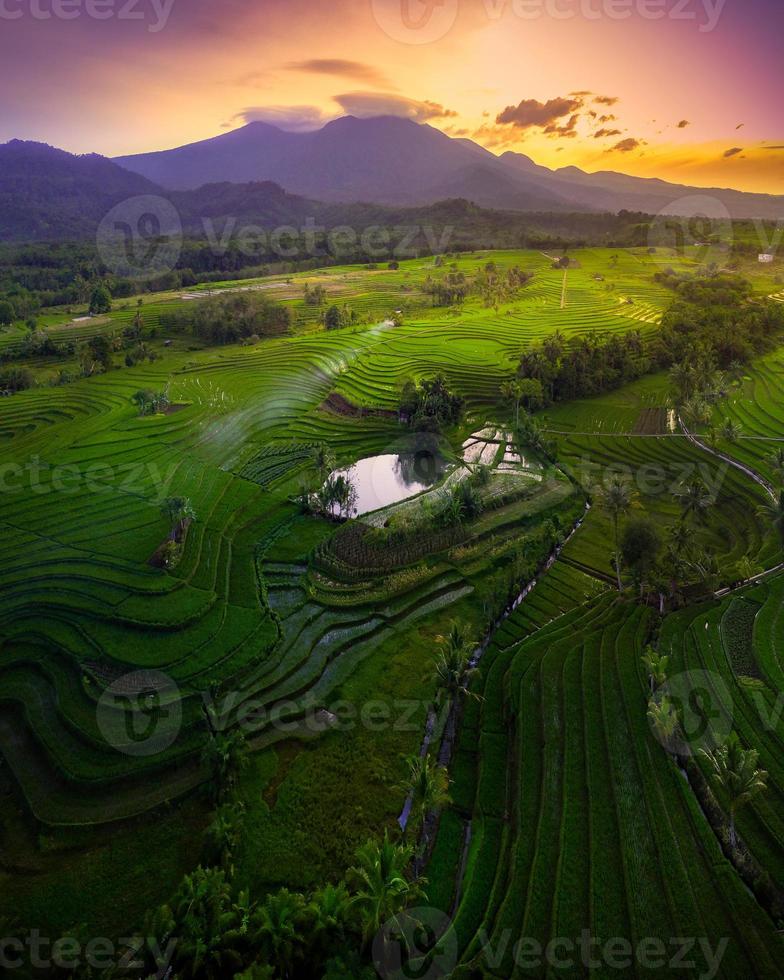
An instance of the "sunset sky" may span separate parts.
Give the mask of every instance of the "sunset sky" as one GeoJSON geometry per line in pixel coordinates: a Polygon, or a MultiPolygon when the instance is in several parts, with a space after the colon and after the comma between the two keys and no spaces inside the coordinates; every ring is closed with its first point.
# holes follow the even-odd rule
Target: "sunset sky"
{"type": "Polygon", "coordinates": [[[209,137],[255,118],[293,128],[314,128],[339,115],[401,114],[475,140],[496,152],[517,149],[550,167],[577,165],[591,171],[611,169],[698,185],[784,193],[784,132],[781,52],[784,0],[426,0],[127,0],[0,0],[0,142],[13,138],[42,140],[75,152],[94,151],[111,155],[165,148],[209,137]]]}

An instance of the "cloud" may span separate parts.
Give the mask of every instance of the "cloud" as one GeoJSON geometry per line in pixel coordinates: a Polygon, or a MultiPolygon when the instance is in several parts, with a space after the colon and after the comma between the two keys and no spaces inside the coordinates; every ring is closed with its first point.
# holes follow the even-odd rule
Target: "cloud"
{"type": "Polygon", "coordinates": [[[605,124],[611,122],[615,122],[618,118],[614,115],[610,114],[606,114],[599,117],[599,122],[605,124]]]}
{"type": "Polygon", "coordinates": [[[346,114],[362,118],[390,115],[405,118],[420,123],[433,119],[455,118],[458,113],[432,101],[419,101],[388,93],[351,92],[337,95],[332,97],[346,114]]]}
{"type": "Polygon", "coordinates": [[[577,136],[576,125],[579,119],[579,114],[573,114],[567,122],[560,126],[554,123],[543,128],[543,133],[553,137],[558,137],[573,138],[577,136]]]}
{"type": "Polygon", "coordinates": [[[325,115],[321,109],[314,106],[301,105],[297,106],[264,106],[248,107],[244,109],[234,117],[233,121],[241,120],[245,123],[256,122],[265,122],[287,131],[296,132],[312,131],[321,128],[332,116],[325,115]]]}
{"type": "Polygon", "coordinates": [[[361,62],[343,59],[310,59],[302,61],[291,62],[285,65],[286,69],[290,71],[324,75],[342,76],[364,82],[368,84],[387,88],[392,87],[387,78],[374,67],[361,62]]]}
{"type": "Polygon", "coordinates": [[[682,129],[683,129],[691,125],[690,121],[685,119],[683,119],[677,123],[677,128],[682,129]]]}
{"type": "Polygon", "coordinates": [[[514,130],[508,127],[489,124],[484,124],[474,131],[471,138],[475,141],[486,147],[508,147],[516,145],[520,138],[518,133],[514,130]]]}
{"type": "Polygon", "coordinates": [[[644,144],[640,140],[633,138],[627,138],[614,145],[608,152],[616,151],[625,153],[634,151],[644,144]]]}
{"type": "Polygon", "coordinates": [[[581,98],[565,98],[561,97],[549,100],[543,103],[533,99],[522,100],[517,106],[507,106],[496,118],[496,124],[511,125],[520,129],[555,126],[559,120],[581,108],[583,103],[581,98]]]}
{"type": "Polygon", "coordinates": [[[761,147],[761,149],[765,150],[780,151],[784,151],[784,145],[766,145],[761,147]]]}
{"type": "Polygon", "coordinates": [[[733,148],[726,150],[723,155],[723,158],[727,159],[735,156],[743,152],[743,148],[739,147],[733,147],[733,148]]]}
{"type": "Polygon", "coordinates": [[[622,131],[618,129],[610,129],[602,128],[595,132],[592,136],[596,139],[603,138],[607,138],[620,135],[622,131]]]}
{"type": "Polygon", "coordinates": [[[600,96],[596,96],[593,100],[594,104],[597,104],[609,106],[613,106],[619,102],[619,97],[600,96]]]}
{"type": "Polygon", "coordinates": [[[737,132],[738,129],[739,130],[745,126],[745,123],[740,123],[735,127],[737,132]]]}

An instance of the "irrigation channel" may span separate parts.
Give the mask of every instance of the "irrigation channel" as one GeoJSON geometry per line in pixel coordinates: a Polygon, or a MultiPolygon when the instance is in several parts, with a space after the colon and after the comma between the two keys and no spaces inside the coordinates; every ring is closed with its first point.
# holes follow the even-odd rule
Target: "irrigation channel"
{"type": "MultiPolygon", "coordinates": [[[[476,649],[469,662],[471,668],[477,667],[494,638],[496,632],[502,625],[521,605],[555,564],[563,550],[582,526],[592,505],[587,500],[582,516],[575,522],[569,534],[553,551],[535,578],[528,582],[516,598],[491,625],[481,643],[476,649]]],[[[445,719],[437,713],[435,706],[431,706],[427,717],[424,735],[420,750],[420,758],[425,756],[436,733],[443,733],[437,764],[449,768],[455,744],[461,710],[461,705],[455,702],[447,706],[447,715],[445,719]]],[[[455,907],[459,899],[471,835],[471,817],[464,820],[464,838],[462,855],[458,869],[455,892],[455,907]]],[[[409,791],[398,821],[401,830],[405,831],[413,805],[413,791],[409,791]]],[[[434,840],[434,835],[430,833],[437,821],[437,814],[431,813],[426,816],[422,830],[422,841],[434,840]]],[[[420,862],[426,859],[417,857],[414,862],[417,874],[421,869],[420,862]]]]}

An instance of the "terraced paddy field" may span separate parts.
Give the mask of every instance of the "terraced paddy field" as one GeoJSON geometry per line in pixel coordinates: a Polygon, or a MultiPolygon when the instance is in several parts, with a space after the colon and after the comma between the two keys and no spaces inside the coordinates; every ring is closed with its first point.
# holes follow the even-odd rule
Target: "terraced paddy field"
{"type": "MultiPolygon", "coordinates": [[[[295,335],[248,346],[187,350],[181,338],[156,361],[57,387],[38,387],[0,402],[0,707],[1,910],[63,931],[81,922],[118,932],[167,899],[200,856],[183,841],[198,839],[211,809],[199,790],[210,776],[202,753],[214,729],[247,728],[253,755],[238,790],[247,816],[235,862],[238,883],[258,890],[313,887],[344,873],[358,846],[399,815],[405,754],[418,750],[433,696],[432,669],[440,637],[460,618],[478,639],[532,576],[538,583],[494,631],[464,718],[451,770],[453,805],[444,812],[428,873],[431,904],[453,913],[462,963],[477,963],[479,929],[542,939],[592,929],[603,935],[728,937],[722,976],[773,975],[781,940],[731,868],[681,776],[648,733],[640,652],[654,629],[655,613],[613,594],[608,517],[585,501],[597,479],[621,468],[640,483],[637,507],[665,526],[678,516],[671,487],[695,469],[716,489],[716,503],[698,537],[727,564],[748,556],[770,567],[781,559],[774,535],[755,515],[765,491],[670,430],[666,381],[653,376],[609,395],[547,410],[542,424],[558,440],[560,464],[507,447],[510,407],[499,395],[526,347],[559,329],[571,341],[591,331],[654,331],[672,296],[652,281],[660,258],[641,251],[582,250],[565,274],[541,253],[487,253],[455,259],[458,269],[474,271],[489,260],[535,273],[518,297],[493,309],[472,298],[455,312],[430,308],[421,289],[433,260],[402,262],[400,270],[335,269],[282,279],[273,291],[296,310],[295,335]],[[297,499],[323,482],[318,453],[328,446],[335,467],[421,448],[396,417],[401,382],[442,374],[466,403],[465,419],[443,436],[438,449],[453,467],[445,484],[356,528],[304,513],[297,499]],[[386,524],[403,523],[485,454],[494,467],[479,518],[419,540],[386,538],[386,552],[374,545],[386,524]],[[147,686],[159,671],[172,681],[158,695],[154,752],[139,752],[111,692],[128,695],[127,674],[138,672],[147,686]],[[322,281],[331,299],[348,302],[368,322],[326,334],[302,300],[304,282],[322,281]],[[155,558],[172,531],[161,505],[171,497],[188,497],[197,518],[185,528],[181,562],[166,571],[155,558]],[[335,724],[338,703],[356,709],[379,702],[405,723],[386,728],[335,724]],[[168,391],[173,411],[140,417],[131,397],[143,388],[168,391]],[[392,328],[386,317],[403,306],[403,324],[392,328]],[[580,521],[553,566],[547,560],[580,521]],[[116,896],[117,871],[130,885],[116,896]]],[[[773,794],[762,822],[744,813],[750,846],[778,872],[773,794]]],[[[759,401],[777,368],[772,356],[749,373],[759,401]]],[[[135,313],[131,304],[85,329],[114,330],[135,313]]],[[[144,303],[144,314],[199,300],[170,296],[144,303]]],[[[505,952],[489,976],[517,975],[505,952]]],[[[765,424],[776,431],[777,412],[770,408],[765,424]]]]}
{"type": "Polygon", "coordinates": [[[759,752],[761,766],[769,772],[769,790],[764,796],[752,801],[738,813],[739,832],[759,862],[779,885],[784,879],[784,858],[781,833],[784,816],[784,776],[781,770],[781,741],[784,734],[781,713],[782,669],[780,649],[784,591],[784,578],[779,574],[763,584],[740,591],[722,601],[678,613],[665,621],[661,641],[679,670],[688,671],[708,687],[705,739],[717,738],[730,721],[746,743],[759,752]]]}
{"type": "MultiPolygon", "coordinates": [[[[465,969],[454,976],[471,976],[469,967],[497,977],[550,975],[546,963],[531,954],[557,937],[565,939],[563,961],[572,960],[583,929],[592,937],[624,936],[635,946],[644,936],[702,936],[713,950],[722,938],[728,941],[717,975],[729,977],[745,975],[777,976],[782,940],[731,869],[684,779],[652,736],[645,717],[646,692],[639,656],[651,628],[649,615],[609,596],[586,602],[521,641],[502,636],[490,648],[481,663],[482,701],[470,704],[455,768],[456,815],[470,821],[470,842],[452,928],[465,969]],[[525,936],[532,941],[522,959],[505,937],[525,936]]],[[[447,913],[455,907],[455,862],[449,863],[448,824],[444,824],[431,871],[436,898],[447,913]]],[[[691,958],[695,975],[708,969],[705,952],[694,947],[691,958]]],[[[596,957],[596,974],[613,976],[613,969],[596,957]]],[[[669,965],[660,961],[659,974],[672,976],[669,965]]]]}

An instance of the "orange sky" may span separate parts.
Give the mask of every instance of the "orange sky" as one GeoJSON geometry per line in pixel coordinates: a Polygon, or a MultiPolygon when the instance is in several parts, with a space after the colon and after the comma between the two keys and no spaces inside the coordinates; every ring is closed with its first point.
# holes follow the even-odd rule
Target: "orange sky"
{"type": "MultiPolygon", "coordinates": [[[[779,45],[784,16],[782,0],[492,0],[215,0],[137,0],[139,20],[78,18],[68,21],[23,16],[0,25],[0,93],[0,142],[14,137],[43,140],[76,152],[96,151],[110,155],[168,147],[215,135],[250,118],[265,118],[291,126],[311,126],[345,112],[361,115],[395,112],[428,122],[451,134],[473,138],[497,152],[515,148],[550,167],[577,165],[589,170],[612,169],[692,184],[784,193],[784,134],[780,111],[781,79],[779,45]]],[[[4,0],[6,10],[15,3],[25,10],[26,0],[4,0]]]]}

